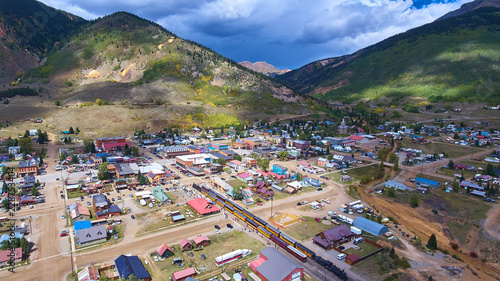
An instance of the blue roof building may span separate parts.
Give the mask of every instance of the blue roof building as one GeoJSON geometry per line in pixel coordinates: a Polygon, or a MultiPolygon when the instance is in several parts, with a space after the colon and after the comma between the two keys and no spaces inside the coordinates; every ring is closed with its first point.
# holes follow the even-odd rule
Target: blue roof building
{"type": "Polygon", "coordinates": [[[138,256],[130,256],[120,255],[115,261],[115,266],[119,274],[119,277],[127,279],[131,274],[135,275],[137,280],[146,280],[148,281],[152,279],[150,275],[143,265],[138,256]]]}
{"type": "Polygon", "coordinates": [[[439,182],[419,177],[415,179],[415,183],[418,185],[432,187],[432,188],[436,188],[440,186],[440,184],[439,182]]]}
{"type": "Polygon", "coordinates": [[[75,221],[74,224],[74,229],[77,233],[80,230],[90,228],[92,227],[90,220],[85,220],[83,221],[75,221]]]}
{"type": "Polygon", "coordinates": [[[382,235],[387,232],[389,232],[388,227],[362,217],[358,217],[353,221],[353,225],[358,228],[362,230],[377,236],[382,235]]]}
{"type": "Polygon", "coordinates": [[[287,170],[287,168],[283,166],[278,164],[274,164],[272,168],[272,171],[277,174],[280,175],[286,174],[287,170]]]}

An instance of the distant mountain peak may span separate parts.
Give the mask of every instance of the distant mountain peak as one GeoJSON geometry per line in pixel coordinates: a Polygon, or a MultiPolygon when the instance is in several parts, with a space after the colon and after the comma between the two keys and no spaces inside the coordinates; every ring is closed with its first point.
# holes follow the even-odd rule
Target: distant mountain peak
{"type": "Polygon", "coordinates": [[[450,12],[441,17],[436,20],[437,21],[448,18],[462,15],[474,10],[484,7],[495,7],[500,8],[500,0],[475,0],[475,1],[463,4],[459,9],[450,12]]]}
{"type": "Polygon", "coordinates": [[[259,61],[254,63],[247,61],[242,61],[244,62],[239,62],[239,64],[247,68],[265,75],[273,77],[277,75],[280,75],[286,73],[290,71],[290,69],[286,69],[282,70],[278,69],[272,65],[268,63],[263,61],[259,61]]]}

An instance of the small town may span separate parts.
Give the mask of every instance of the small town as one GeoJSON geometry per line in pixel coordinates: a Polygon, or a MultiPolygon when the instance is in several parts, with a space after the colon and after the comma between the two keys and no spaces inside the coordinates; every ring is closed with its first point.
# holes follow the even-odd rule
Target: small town
{"type": "Polygon", "coordinates": [[[296,1],[160,0],[150,1],[0,0],[0,281],[31,281],[500,281],[500,0],[378,0],[296,1]]]}
{"type": "MultiPolygon", "coordinates": [[[[340,120],[278,122],[205,129],[194,127],[182,133],[177,130],[165,130],[148,133],[141,130],[132,135],[97,138],[93,141],[80,141],[78,127],[51,136],[39,129],[27,130],[23,136],[2,138],[3,207],[5,211],[2,219],[2,249],[6,249],[9,238],[7,225],[15,225],[16,249],[15,266],[26,266],[39,255],[40,245],[54,245],[51,251],[65,256],[61,263],[69,262],[76,280],[267,280],[361,279],[357,268],[382,262],[394,268],[412,268],[412,263],[397,254],[410,246],[422,255],[449,246],[440,244],[443,237],[439,238],[393,216],[383,203],[393,199],[408,210],[436,204],[433,200],[456,200],[470,205],[471,213],[467,219],[475,222],[480,214],[471,212],[481,206],[492,206],[498,197],[500,150],[495,148],[499,140],[499,131],[486,128],[463,127],[459,124],[429,125],[380,124],[373,130],[378,133],[368,134],[346,116],[340,120]],[[337,137],[323,136],[335,123],[339,123],[337,137]],[[6,195],[12,192],[16,193],[13,201],[6,195]],[[42,227],[46,224],[54,225],[49,229],[42,227]]],[[[9,249],[1,252],[3,266],[10,262],[9,249]]],[[[450,212],[436,207],[431,212],[450,212]]]]}

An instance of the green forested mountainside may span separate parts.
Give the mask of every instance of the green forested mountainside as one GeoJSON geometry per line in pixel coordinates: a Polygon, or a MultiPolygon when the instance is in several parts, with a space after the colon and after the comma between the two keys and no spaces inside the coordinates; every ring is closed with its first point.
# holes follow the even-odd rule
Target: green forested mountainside
{"type": "Polygon", "coordinates": [[[6,46],[14,50],[19,49],[25,51],[30,51],[41,57],[45,54],[46,50],[50,50],[56,43],[83,24],[87,22],[79,17],[65,12],[54,9],[34,0],[2,0],[0,3],[0,18],[2,43],[6,46]]]}
{"type": "Polygon", "coordinates": [[[375,100],[384,97],[399,99],[408,96],[425,97],[431,102],[444,101],[461,101],[478,102],[483,101],[492,104],[500,104],[500,8],[486,7],[475,10],[463,15],[440,20],[389,38],[348,56],[314,62],[303,67],[285,74],[277,78],[287,85],[303,93],[311,94],[318,98],[325,100],[350,102],[364,98],[375,100]]]}
{"type": "MultiPolygon", "coordinates": [[[[257,109],[271,112],[280,110],[288,102],[300,101],[300,97],[276,81],[245,68],[209,49],[194,42],[182,39],[157,24],[125,12],[120,12],[94,20],[79,29],[79,31],[61,41],[49,54],[45,63],[27,73],[26,78],[30,82],[43,79],[53,81],[63,78],[66,84],[76,86],[104,82],[118,82],[127,83],[131,88],[145,86],[151,95],[135,95],[135,102],[143,103],[161,98],[158,92],[167,91],[171,95],[180,94],[184,99],[198,101],[215,107],[224,106],[234,109],[245,108],[257,109]],[[158,81],[168,82],[169,87],[158,85],[158,81]],[[99,74],[89,78],[91,69],[99,74]]],[[[126,99],[131,102],[130,97],[106,92],[102,98],[114,101],[122,101],[126,99]]],[[[106,87],[99,87],[98,91],[105,92],[106,87]]],[[[81,97],[80,101],[91,101],[81,97]]],[[[81,90],[76,87],[73,92],[81,90]]]]}

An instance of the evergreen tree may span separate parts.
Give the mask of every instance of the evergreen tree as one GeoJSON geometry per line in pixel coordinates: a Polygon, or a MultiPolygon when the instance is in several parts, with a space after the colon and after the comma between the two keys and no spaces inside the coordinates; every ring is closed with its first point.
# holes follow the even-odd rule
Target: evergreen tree
{"type": "Polygon", "coordinates": [[[74,131],[73,127],[70,127],[69,130],[69,134],[74,134],[74,131]]]}
{"type": "Polygon", "coordinates": [[[395,260],[396,258],[397,260],[397,255],[396,255],[394,247],[392,247],[389,254],[390,257],[395,260]]]}
{"type": "Polygon", "coordinates": [[[28,138],[30,135],[29,131],[27,130],[26,130],[23,136],[23,138],[28,138]]]}
{"type": "Polygon", "coordinates": [[[426,247],[431,250],[437,250],[437,240],[435,235],[433,234],[432,234],[429,239],[427,244],[426,247]]]}
{"type": "Polygon", "coordinates": [[[454,168],[454,161],[453,160],[449,160],[449,162],[447,166],[448,166],[448,168],[453,170],[454,168]]]}

